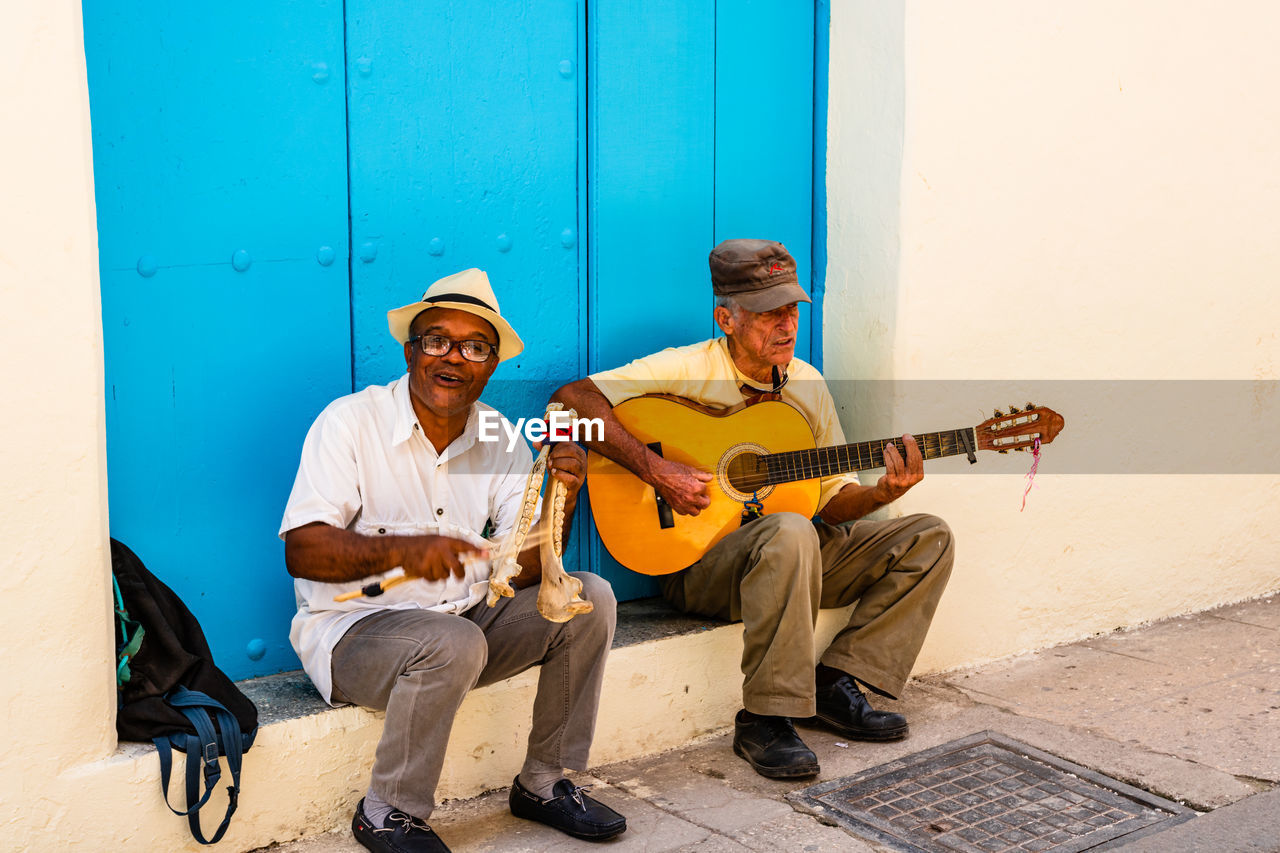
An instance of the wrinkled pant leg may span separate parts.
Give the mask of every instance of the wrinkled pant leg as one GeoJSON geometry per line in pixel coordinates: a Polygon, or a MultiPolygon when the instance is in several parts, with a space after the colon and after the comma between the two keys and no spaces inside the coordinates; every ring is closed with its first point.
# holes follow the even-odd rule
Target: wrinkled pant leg
{"type": "Polygon", "coordinates": [[[944,521],[932,515],[919,514],[886,521],[859,521],[850,525],[834,526],[819,522],[814,525],[821,543],[823,570],[821,607],[843,607],[857,601],[848,622],[819,658],[823,664],[852,674],[878,692],[891,697],[899,696],[910,674],[948,581],[954,560],[954,536],[944,521]]]}
{"type": "Polygon", "coordinates": [[[345,634],[332,652],[333,699],[386,711],[383,732],[376,750],[370,787],[387,802],[416,817],[426,820],[435,808],[435,794],[454,717],[467,692],[476,684],[488,658],[484,634],[475,624],[457,615],[418,610],[386,610],[360,620],[345,634]]]}
{"type": "Polygon", "coordinates": [[[605,666],[616,626],[616,601],[609,582],[595,574],[574,571],[571,575],[584,583],[581,597],[593,603],[593,611],[558,624],[544,619],[535,608],[539,585],[518,590],[513,598],[502,598],[491,608],[482,603],[463,614],[483,631],[488,645],[488,662],[478,680],[481,685],[501,680],[541,664],[526,755],[545,764],[579,770],[586,769],[595,728],[605,666]]]}
{"type": "Polygon", "coordinates": [[[743,674],[743,705],[749,712],[764,715],[806,717],[815,714],[814,653],[813,635],[821,594],[821,563],[818,537],[811,520],[792,512],[767,515],[735,530],[710,549],[698,563],[663,580],[663,595],[679,610],[744,623],[743,674]]]}

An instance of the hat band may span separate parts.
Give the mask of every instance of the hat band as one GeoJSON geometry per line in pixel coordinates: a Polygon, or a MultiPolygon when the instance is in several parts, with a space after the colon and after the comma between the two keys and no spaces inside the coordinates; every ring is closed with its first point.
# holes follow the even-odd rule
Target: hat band
{"type": "Polygon", "coordinates": [[[487,303],[482,300],[475,297],[459,293],[448,293],[429,298],[425,298],[421,301],[429,303],[444,302],[454,302],[475,305],[497,313],[495,309],[487,303]]]}
{"type": "Polygon", "coordinates": [[[764,292],[780,286],[798,285],[798,276],[794,273],[783,273],[778,279],[761,283],[756,281],[726,282],[717,283],[713,281],[713,293],[730,296],[756,292],[764,292]]]}

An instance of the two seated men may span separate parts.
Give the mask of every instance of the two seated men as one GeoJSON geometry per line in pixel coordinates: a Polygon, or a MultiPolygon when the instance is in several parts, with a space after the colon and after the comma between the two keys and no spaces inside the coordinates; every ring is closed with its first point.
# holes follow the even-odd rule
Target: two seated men
{"type": "MultiPolygon", "coordinates": [[[[329,404],[307,435],[280,531],[299,604],[290,636],[307,672],[327,702],[358,704],[387,712],[367,794],[356,807],[352,833],[369,850],[399,853],[448,850],[427,824],[453,720],[468,690],[541,665],[525,762],[509,793],[511,813],[592,841],[624,832],[626,819],[565,778],[564,769],[585,770],[617,608],[609,584],[594,574],[574,572],[594,610],[559,624],[540,618],[535,605],[541,565],[537,548],[521,553],[516,596],[486,607],[488,542],[502,540],[519,518],[533,457],[523,443],[479,442],[480,396],[498,363],[521,352],[524,344],[504,318],[484,272],[471,269],[434,282],[421,300],[388,312],[390,332],[403,345],[407,374],[387,386],[372,386],[329,404]],[[374,597],[334,599],[400,573],[417,578],[374,597]]],[[[944,522],[929,516],[849,523],[900,497],[924,476],[915,440],[904,435],[905,459],[889,446],[884,477],[865,487],[852,475],[823,478],[817,519],[784,512],[765,515],[728,534],[691,567],[663,578],[662,595],[679,610],[745,623],[743,705],[736,718],[733,750],[765,777],[789,779],[816,775],[820,765],[791,722],[798,717],[862,740],[892,740],[908,734],[903,716],[872,709],[859,685],[890,698],[901,694],[953,565],[953,540],[944,522]],[[813,635],[818,609],[856,603],[848,624],[814,663],[813,635]]],[[[623,428],[611,411],[615,404],[645,393],[673,394],[720,410],[766,394],[794,405],[808,421],[819,446],[845,443],[831,395],[817,370],[794,356],[799,302],[810,301],[797,281],[795,262],[780,243],[730,239],[710,253],[715,317],[725,337],[664,351],[566,385],[553,396],[606,426],[591,448],[619,463],[650,485],[679,513],[696,514],[708,505],[710,475],[657,455],[623,428]]],[[[586,471],[584,450],[565,441],[553,445],[547,467],[566,487],[565,536],[586,471]]]]}

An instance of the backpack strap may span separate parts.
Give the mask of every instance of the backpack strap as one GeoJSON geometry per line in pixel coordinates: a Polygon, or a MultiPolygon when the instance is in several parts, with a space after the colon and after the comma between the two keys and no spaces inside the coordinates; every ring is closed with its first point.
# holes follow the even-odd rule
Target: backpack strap
{"type": "Polygon", "coordinates": [[[166,701],[185,716],[197,730],[195,736],[184,733],[154,738],[160,758],[162,791],[167,805],[176,815],[187,816],[193,837],[201,844],[214,844],[222,839],[237,808],[244,743],[238,721],[222,704],[203,693],[178,686],[165,697],[166,701]],[[211,840],[204,839],[199,820],[199,810],[208,800],[221,777],[219,754],[225,755],[232,780],[227,789],[229,801],[225,816],[211,840]],[[177,811],[167,800],[172,760],[171,747],[186,752],[186,811],[177,811]],[[205,791],[201,794],[200,768],[203,772],[205,791]],[[218,725],[216,732],[210,716],[210,710],[218,725]]]}
{"type": "Polygon", "coordinates": [[[136,620],[132,619],[124,606],[123,597],[117,579],[113,572],[112,578],[115,601],[115,611],[116,621],[122,635],[117,645],[117,688],[121,687],[131,679],[129,660],[138,652],[146,631],[136,620]]]}

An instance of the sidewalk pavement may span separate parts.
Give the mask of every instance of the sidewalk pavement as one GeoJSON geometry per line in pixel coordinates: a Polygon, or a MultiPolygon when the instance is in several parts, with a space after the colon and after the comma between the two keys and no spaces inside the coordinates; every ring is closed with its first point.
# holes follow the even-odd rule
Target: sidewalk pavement
{"type": "MultiPolygon", "coordinates": [[[[1121,846],[1128,853],[1200,851],[1280,851],[1280,655],[1280,594],[1094,638],[973,668],[912,680],[900,702],[876,700],[874,705],[908,714],[912,735],[892,745],[849,742],[827,731],[801,727],[800,734],[819,756],[823,771],[817,779],[786,783],[761,778],[731,752],[731,729],[668,753],[593,769],[575,780],[628,817],[629,829],[619,838],[599,845],[579,841],[509,815],[506,790],[444,804],[429,822],[454,851],[708,851],[712,853],[735,851],[884,851],[895,849],[857,837],[793,808],[785,795],[816,783],[844,777],[980,732],[993,731],[1112,778],[1185,805],[1204,814],[1121,846]]],[[[355,853],[362,850],[346,828],[269,849],[275,853],[355,853]]]]}

